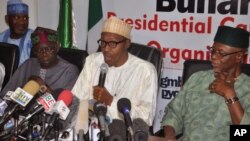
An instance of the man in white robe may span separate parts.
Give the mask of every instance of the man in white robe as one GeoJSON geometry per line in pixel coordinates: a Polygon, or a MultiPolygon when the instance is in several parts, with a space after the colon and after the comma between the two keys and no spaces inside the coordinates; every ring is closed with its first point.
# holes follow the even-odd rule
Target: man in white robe
{"type": "Polygon", "coordinates": [[[152,122],[155,114],[158,83],[157,73],[155,67],[151,63],[141,59],[129,53],[127,49],[131,46],[131,38],[130,34],[132,27],[128,24],[121,20],[115,17],[111,17],[105,21],[103,27],[100,40],[98,42],[101,52],[90,54],[86,59],[84,67],[79,76],[77,81],[72,90],[72,93],[76,95],[80,100],[87,100],[94,99],[98,101],[107,105],[107,116],[113,119],[123,119],[117,108],[117,102],[122,98],[128,98],[131,103],[131,116],[132,120],[136,118],[140,118],[144,120],[148,125],[152,125],[152,122]],[[100,66],[103,64],[107,64],[106,81],[105,79],[104,87],[98,86],[99,77],[100,73],[100,66]]]}

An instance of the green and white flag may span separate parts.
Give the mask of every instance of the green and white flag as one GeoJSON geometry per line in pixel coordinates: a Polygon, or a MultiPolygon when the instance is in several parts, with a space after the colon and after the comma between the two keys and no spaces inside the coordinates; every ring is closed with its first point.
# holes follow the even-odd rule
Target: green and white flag
{"type": "Polygon", "coordinates": [[[73,42],[72,33],[72,5],[71,0],[60,0],[60,4],[59,19],[57,31],[58,33],[59,42],[61,43],[61,47],[66,48],[72,48],[72,40],[73,42]]]}
{"type": "Polygon", "coordinates": [[[101,30],[102,29],[103,17],[102,4],[101,0],[89,0],[89,5],[88,22],[88,28],[87,51],[90,53],[96,52],[98,48],[97,40],[100,38],[101,30]]]}

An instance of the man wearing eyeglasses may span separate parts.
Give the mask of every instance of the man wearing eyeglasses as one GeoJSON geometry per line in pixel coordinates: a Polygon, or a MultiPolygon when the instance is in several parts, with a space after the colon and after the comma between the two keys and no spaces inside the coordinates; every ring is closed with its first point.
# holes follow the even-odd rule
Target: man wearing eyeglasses
{"type": "Polygon", "coordinates": [[[178,94],[165,109],[165,114],[162,121],[162,125],[164,128],[166,141],[176,141],[176,135],[183,134],[182,139],[190,141],[228,141],[230,136],[230,125],[250,124],[250,101],[249,103],[250,95],[250,77],[241,72],[241,63],[243,62],[243,58],[249,46],[249,32],[243,29],[226,26],[220,26],[214,38],[214,42],[213,46],[208,48],[211,54],[211,61],[213,69],[208,71],[203,71],[193,74],[184,85],[182,90],[178,94]]]}
{"type": "Polygon", "coordinates": [[[108,106],[108,110],[107,115],[112,119],[124,119],[119,113],[117,109],[117,103],[119,99],[124,98],[128,98],[131,102],[131,114],[132,118],[142,118],[148,125],[152,125],[153,118],[155,113],[156,104],[157,88],[158,81],[157,74],[155,67],[150,63],[139,58],[129,53],[127,49],[131,46],[131,36],[130,34],[132,27],[128,24],[116,17],[111,17],[104,22],[101,34],[101,38],[97,42],[101,50],[101,52],[94,53],[88,56],[85,63],[84,67],[75,85],[71,91],[81,100],[85,100],[94,99],[100,102],[104,103],[108,106]],[[100,71],[102,64],[107,64],[106,71],[106,79],[103,87],[98,85],[100,71]]]}
{"type": "Polygon", "coordinates": [[[60,48],[60,44],[57,40],[57,35],[56,31],[46,28],[41,27],[37,27],[35,31],[31,35],[33,46],[33,51],[36,57],[37,58],[31,58],[25,61],[15,72],[0,94],[0,97],[4,96],[8,91],[14,91],[18,87],[23,87],[23,85],[27,83],[30,76],[38,76],[53,90],[60,88],[67,89],[71,90],[75,83],[79,74],[79,71],[77,67],[58,56],[57,54],[60,48]]]}

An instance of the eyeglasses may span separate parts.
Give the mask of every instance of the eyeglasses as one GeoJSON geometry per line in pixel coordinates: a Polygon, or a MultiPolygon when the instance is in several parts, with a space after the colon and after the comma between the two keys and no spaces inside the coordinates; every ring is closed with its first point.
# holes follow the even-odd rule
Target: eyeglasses
{"type": "Polygon", "coordinates": [[[34,52],[38,54],[45,53],[52,53],[54,49],[53,47],[36,47],[38,48],[34,49],[34,52]]]}
{"type": "Polygon", "coordinates": [[[217,55],[221,58],[222,58],[229,55],[235,54],[241,52],[245,52],[241,50],[242,51],[238,51],[229,53],[225,53],[218,51],[215,50],[214,47],[207,47],[207,48],[211,54],[212,55],[217,55]]]}
{"type": "Polygon", "coordinates": [[[117,42],[118,41],[106,41],[99,39],[97,42],[99,46],[103,48],[107,45],[112,48],[114,48],[119,44],[126,41],[127,39],[122,40],[117,42]]]}

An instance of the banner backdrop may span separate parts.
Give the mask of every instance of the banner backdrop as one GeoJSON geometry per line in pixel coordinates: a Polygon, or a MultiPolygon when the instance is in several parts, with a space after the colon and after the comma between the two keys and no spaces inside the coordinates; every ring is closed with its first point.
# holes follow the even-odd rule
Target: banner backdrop
{"type": "Polygon", "coordinates": [[[105,19],[111,16],[117,16],[133,26],[132,35],[132,42],[140,43],[161,49],[163,53],[163,62],[162,77],[160,81],[160,88],[158,98],[157,112],[155,117],[154,126],[154,133],[160,129],[160,124],[164,111],[165,106],[177,95],[179,90],[180,90],[183,65],[184,60],[191,59],[195,59],[208,60],[210,57],[207,47],[213,45],[213,38],[219,25],[226,25],[236,27],[240,27],[249,30],[250,21],[249,10],[249,0],[118,0],[102,0],[103,18],[105,19]]]}

